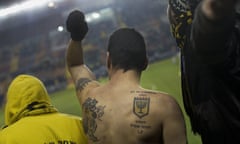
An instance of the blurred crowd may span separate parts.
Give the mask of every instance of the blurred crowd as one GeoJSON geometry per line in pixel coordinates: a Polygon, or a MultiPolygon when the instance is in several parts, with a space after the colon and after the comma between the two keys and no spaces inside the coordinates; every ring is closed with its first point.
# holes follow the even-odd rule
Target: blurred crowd
{"type": "MultiPolygon", "coordinates": [[[[150,63],[175,55],[178,52],[174,42],[169,31],[169,26],[166,15],[166,2],[157,1],[150,3],[146,3],[146,1],[140,1],[133,3],[125,1],[120,1],[110,7],[113,12],[113,16],[93,23],[89,23],[89,32],[83,43],[83,45],[86,57],[85,62],[91,68],[98,78],[105,77],[107,73],[105,65],[105,60],[106,48],[108,37],[116,28],[128,26],[137,29],[143,34],[146,40],[148,56],[150,63]]],[[[27,37],[23,35],[18,35],[21,39],[10,43],[1,43],[0,54],[0,104],[3,103],[8,85],[11,79],[18,74],[23,73],[27,73],[36,76],[43,81],[50,93],[64,88],[71,84],[71,80],[67,71],[66,71],[64,58],[66,47],[70,38],[68,34],[65,30],[61,32],[51,28],[47,29],[45,23],[44,28],[46,29],[41,31],[36,35],[31,35],[27,37]]],[[[52,18],[49,18],[47,22],[50,25],[55,22],[52,18]]],[[[64,23],[65,19],[64,17],[57,20],[64,23]]],[[[9,30],[9,34],[14,33],[17,35],[15,31],[13,32],[9,30]]],[[[36,25],[31,28],[36,30],[36,25]]],[[[40,20],[37,25],[41,25],[40,20]]]]}

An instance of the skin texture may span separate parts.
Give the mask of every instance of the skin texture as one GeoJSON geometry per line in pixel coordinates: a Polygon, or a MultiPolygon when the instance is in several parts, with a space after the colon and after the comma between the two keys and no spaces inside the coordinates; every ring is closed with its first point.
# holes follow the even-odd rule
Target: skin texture
{"type": "Polygon", "coordinates": [[[125,72],[121,69],[114,69],[108,56],[107,57],[107,62],[109,77],[109,81],[103,85],[95,81],[95,77],[83,62],[82,53],[81,42],[70,41],[66,56],[69,71],[74,81],[79,102],[82,107],[83,117],[83,123],[85,131],[89,139],[89,143],[104,144],[108,143],[119,144],[137,143],[142,144],[186,144],[186,132],[184,119],[180,108],[176,101],[166,93],[147,90],[139,86],[141,73],[137,72],[134,70],[129,70],[125,72]]]}

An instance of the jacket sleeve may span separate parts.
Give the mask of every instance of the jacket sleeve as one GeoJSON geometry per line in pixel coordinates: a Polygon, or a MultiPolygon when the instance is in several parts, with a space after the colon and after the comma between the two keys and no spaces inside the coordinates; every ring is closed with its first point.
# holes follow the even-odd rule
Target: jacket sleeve
{"type": "Polygon", "coordinates": [[[201,9],[201,7],[202,3],[200,3],[196,9],[194,18],[191,31],[191,37],[190,39],[191,43],[191,47],[198,57],[200,61],[203,61],[204,63],[211,64],[217,64],[225,61],[233,49],[231,49],[232,47],[227,46],[231,39],[231,35],[233,34],[234,24],[234,15],[230,15],[218,20],[211,20],[206,17],[203,13],[201,9]]]}

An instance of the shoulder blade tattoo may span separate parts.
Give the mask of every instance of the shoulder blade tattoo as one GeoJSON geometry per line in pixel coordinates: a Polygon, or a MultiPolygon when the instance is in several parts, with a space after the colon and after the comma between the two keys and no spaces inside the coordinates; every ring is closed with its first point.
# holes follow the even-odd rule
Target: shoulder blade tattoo
{"type": "Polygon", "coordinates": [[[95,136],[95,133],[97,129],[97,120],[103,121],[101,119],[101,118],[104,114],[104,110],[105,106],[99,105],[97,106],[98,101],[96,99],[92,98],[88,98],[83,104],[83,113],[84,111],[83,124],[84,130],[85,132],[93,142],[96,142],[100,140],[95,136]]]}

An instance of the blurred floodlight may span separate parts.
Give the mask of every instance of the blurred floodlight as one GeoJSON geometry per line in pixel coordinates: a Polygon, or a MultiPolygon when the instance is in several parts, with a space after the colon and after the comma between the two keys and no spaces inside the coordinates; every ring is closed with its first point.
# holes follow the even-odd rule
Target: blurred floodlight
{"type": "Polygon", "coordinates": [[[87,22],[91,22],[92,20],[92,18],[88,16],[86,16],[86,20],[87,22]]]}
{"type": "Polygon", "coordinates": [[[95,20],[96,19],[100,18],[100,14],[95,12],[93,14],[92,12],[92,16],[95,20]]]}
{"type": "Polygon", "coordinates": [[[63,26],[58,26],[58,31],[61,32],[64,30],[63,26]]]}
{"type": "Polygon", "coordinates": [[[90,13],[88,13],[85,15],[86,21],[90,23],[94,23],[107,19],[112,19],[114,14],[112,13],[114,13],[112,9],[110,8],[103,8],[105,9],[101,9],[101,10],[90,13]]]}
{"type": "Polygon", "coordinates": [[[48,3],[48,7],[51,8],[55,7],[55,3],[52,1],[48,3]]]}
{"type": "Polygon", "coordinates": [[[101,18],[101,14],[97,12],[92,12],[94,13],[90,13],[86,15],[86,20],[87,22],[91,22],[96,21],[96,20],[101,18]]]}
{"type": "Polygon", "coordinates": [[[0,18],[2,17],[6,17],[6,16],[18,13],[22,11],[26,11],[30,10],[44,6],[47,6],[50,2],[51,4],[52,0],[30,0],[17,4],[14,5],[6,8],[0,9],[0,18]]]}

